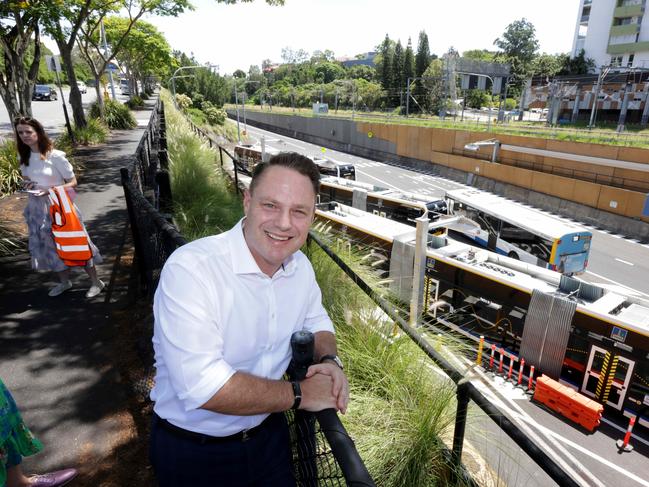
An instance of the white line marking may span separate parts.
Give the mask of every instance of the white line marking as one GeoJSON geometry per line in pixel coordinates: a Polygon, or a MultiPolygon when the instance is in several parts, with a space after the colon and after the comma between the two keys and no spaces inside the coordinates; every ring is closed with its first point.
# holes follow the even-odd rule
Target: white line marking
{"type": "Polygon", "coordinates": [[[630,266],[634,266],[634,264],[630,262],[617,258],[614,259],[617,261],[623,263],[630,266]]]}
{"type": "MultiPolygon", "coordinates": [[[[627,429],[603,417],[599,420],[605,423],[612,427],[613,428],[623,433],[626,433],[627,429]]],[[[637,435],[632,433],[631,437],[634,441],[638,441],[648,446],[649,446],[649,441],[645,440],[645,439],[638,436],[637,435]]]]}
{"type": "Polygon", "coordinates": [[[357,171],[360,173],[370,178],[380,182],[381,183],[387,187],[397,190],[401,189],[389,183],[388,182],[362,171],[357,171]]]}
{"type": "Polygon", "coordinates": [[[644,296],[649,297],[649,294],[642,292],[638,290],[625,285],[613,280],[588,270],[584,272],[592,275],[596,277],[610,282],[617,285],[644,296]]]}

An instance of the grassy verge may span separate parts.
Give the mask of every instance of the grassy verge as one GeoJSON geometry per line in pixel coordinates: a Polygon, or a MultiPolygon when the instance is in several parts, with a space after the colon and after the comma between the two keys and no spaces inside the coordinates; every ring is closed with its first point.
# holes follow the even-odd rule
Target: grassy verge
{"type": "Polygon", "coordinates": [[[232,184],[225,174],[221,172],[218,152],[210,148],[206,143],[193,133],[183,115],[174,108],[167,93],[162,93],[161,97],[165,103],[169,157],[175,222],[183,235],[190,240],[218,233],[231,227],[242,215],[242,206],[239,197],[232,189],[232,184]]]}
{"type": "MultiPolygon", "coordinates": [[[[394,333],[394,326],[376,306],[314,243],[307,249],[323,293],[323,302],[336,326],[340,353],[346,363],[352,394],[352,401],[348,412],[343,419],[372,475],[381,486],[432,486],[445,484],[448,477],[448,468],[442,455],[442,440],[454,418],[454,387],[431,372],[431,362],[408,337],[394,333]]],[[[215,154],[191,133],[181,115],[167,103],[167,125],[176,216],[182,233],[189,238],[217,233],[229,227],[241,215],[228,184],[216,180],[214,168],[215,154]],[[224,199],[228,202],[221,219],[214,210],[213,202],[224,199]],[[228,195],[216,195],[225,191],[228,195]]],[[[361,271],[365,279],[378,289],[381,285],[381,271],[366,262],[361,252],[349,252],[349,263],[361,271]]]]}

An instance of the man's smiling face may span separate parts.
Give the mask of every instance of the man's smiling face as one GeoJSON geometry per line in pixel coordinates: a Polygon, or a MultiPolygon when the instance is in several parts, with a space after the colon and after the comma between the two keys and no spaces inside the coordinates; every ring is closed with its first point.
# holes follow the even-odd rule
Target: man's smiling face
{"type": "Polygon", "coordinates": [[[244,223],[244,238],[260,270],[271,277],[286,259],[300,248],[306,240],[315,209],[315,193],[310,179],[295,170],[280,166],[270,166],[262,173],[254,188],[254,194],[247,191],[244,196],[244,208],[246,216],[244,223]]]}

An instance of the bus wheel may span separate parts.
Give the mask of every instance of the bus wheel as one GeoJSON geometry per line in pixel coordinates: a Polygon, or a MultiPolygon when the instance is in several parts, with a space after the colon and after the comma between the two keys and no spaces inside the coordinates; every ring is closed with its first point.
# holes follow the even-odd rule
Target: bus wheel
{"type": "Polygon", "coordinates": [[[508,257],[513,259],[520,260],[518,254],[516,252],[512,251],[511,250],[508,254],[508,257]]]}

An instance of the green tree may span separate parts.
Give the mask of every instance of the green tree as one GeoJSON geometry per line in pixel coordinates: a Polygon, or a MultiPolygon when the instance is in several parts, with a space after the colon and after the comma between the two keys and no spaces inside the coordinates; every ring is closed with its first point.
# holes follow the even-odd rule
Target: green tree
{"type": "MultiPolygon", "coordinates": [[[[415,57],[415,77],[422,78],[429,67],[431,63],[431,58],[428,37],[425,31],[421,31],[419,34],[417,50],[415,57]]],[[[427,90],[425,86],[424,80],[415,81],[414,88],[411,83],[411,91],[416,101],[415,105],[422,110],[430,110],[429,103],[430,98],[427,94],[427,90]]]]}
{"type": "Polygon", "coordinates": [[[404,64],[403,73],[402,86],[406,87],[409,78],[415,78],[415,59],[414,52],[412,46],[411,38],[409,38],[408,41],[404,56],[404,64]]]}
{"type": "Polygon", "coordinates": [[[466,106],[472,108],[479,109],[486,106],[490,106],[491,102],[491,97],[488,93],[483,90],[475,89],[470,89],[466,94],[465,101],[466,99],[466,106]]]}
{"type": "Polygon", "coordinates": [[[394,44],[389,37],[387,33],[383,41],[378,48],[378,58],[377,71],[378,79],[384,90],[389,90],[393,81],[392,69],[393,65],[394,48],[394,44]]]}
{"type": "Polygon", "coordinates": [[[325,83],[329,83],[337,79],[344,78],[346,74],[344,68],[340,64],[332,62],[327,61],[325,62],[319,62],[315,67],[315,78],[318,82],[325,83]]]}
{"type": "Polygon", "coordinates": [[[543,53],[534,58],[532,65],[532,76],[544,76],[550,78],[555,76],[563,68],[563,55],[555,55],[543,53]]]}
{"type": "Polygon", "coordinates": [[[354,65],[346,69],[347,77],[351,79],[364,79],[367,81],[375,81],[377,77],[376,69],[370,66],[366,65],[354,65]]]}
{"type": "Polygon", "coordinates": [[[562,58],[563,62],[560,70],[557,74],[561,75],[581,75],[595,72],[596,68],[595,60],[591,58],[586,58],[584,49],[581,49],[577,56],[572,58],[567,54],[563,55],[562,58]]]}
{"type": "Polygon", "coordinates": [[[38,75],[41,56],[41,46],[39,22],[41,16],[49,12],[49,6],[42,2],[30,2],[10,0],[0,3],[0,46],[2,50],[2,60],[0,72],[0,94],[9,115],[13,119],[20,114],[32,116],[31,97],[35,80],[38,75]],[[27,52],[31,49],[32,55],[31,62],[25,63],[27,52]]]}
{"type": "Polygon", "coordinates": [[[419,35],[417,51],[415,58],[415,74],[417,77],[421,77],[429,66],[431,61],[431,57],[428,37],[425,31],[421,31],[419,35]]]}
{"type": "Polygon", "coordinates": [[[495,52],[484,49],[474,49],[472,50],[468,50],[462,53],[462,57],[468,59],[477,61],[490,62],[494,62],[496,56],[495,52]]]}
{"type": "Polygon", "coordinates": [[[392,100],[393,104],[399,103],[404,87],[403,83],[405,62],[405,54],[400,39],[395,46],[392,67],[392,83],[391,83],[389,96],[392,100]]]}
{"type": "Polygon", "coordinates": [[[525,79],[532,75],[533,69],[533,62],[539,47],[539,43],[535,34],[535,29],[532,23],[523,18],[523,19],[515,21],[508,25],[501,37],[496,39],[494,43],[502,52],[498,53],[497,57],[499,61],[505,62],[510,64],[514,83],[520,89],[525,79]]]}

